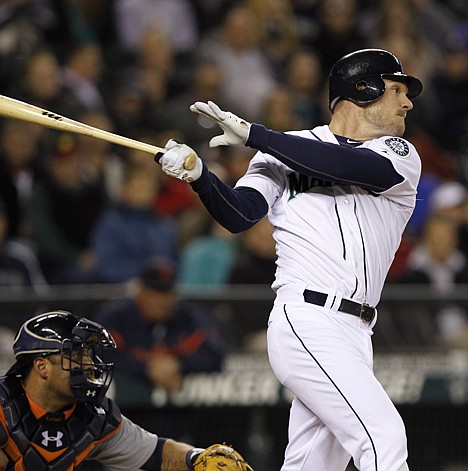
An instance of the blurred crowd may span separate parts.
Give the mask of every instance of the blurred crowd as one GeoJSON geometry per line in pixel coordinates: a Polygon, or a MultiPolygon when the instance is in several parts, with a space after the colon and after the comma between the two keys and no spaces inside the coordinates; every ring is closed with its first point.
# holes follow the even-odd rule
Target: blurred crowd
{"type": "MultiPolygon", "coordinates": [[[[440,293],[448,293],[454,284],[468,281],[468,5],[454,0],[5,0],[0,1],[0,93],[105,130],[161,147],[172,137],[193,147],[219,177],[233,185],[246,170],[253,151],[241,148],[208,148],[208,140],[219,132],[210,121],[188,111],[192,102],[213,100],[222,108],[278,131],[309,128],[329,122],[326,81],[329,69],[339,57],[358,48],[373,47],[388,49],[400,58],[407,73],[420,77],[425,88],[407,119],[406,137],[416,146],[424,163],[416,210],[410,222],[388,279],[389,283],[427,283],[440,293]]],[[[52,284],[119,283],[135,278],[146,261],[155,256],[167,257],[176,264],[180,284],[272,283],[275,269],[275,249],[268,221],[240,235],[229,234],[209,217],[188,184],[165,176],[149,154],[87,137],[55,131],[18,121],[0,120],[0,285],[30,285],[39,291],[52,284]]],[[[466,313],[446,305],[437,316],[440,331],[447,339],[467,328],[466,313]]]]}

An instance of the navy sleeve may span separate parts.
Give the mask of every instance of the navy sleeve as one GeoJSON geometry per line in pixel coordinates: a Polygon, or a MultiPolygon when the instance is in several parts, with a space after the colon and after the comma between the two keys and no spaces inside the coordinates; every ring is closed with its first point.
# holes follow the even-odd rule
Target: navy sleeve
{"type": "Polygon", "coordinates": [[[246,145],[271,155],[292,169],[303,174],[331,182],[358,186],[374,192],[382,192],[403,181],[403,178],[394,168],[390,160],[369,149],[348,147],[269,130],[259,124],[252,124],[249,136],[246,145]]]}
{"type": "Polygon", "coordinates": [[[164,445],[167,439],[168,438],[160,437],[159,436],[157,445],[154,452],[150,457],[140,469],[150,471],[160,471],[162,463],[162,456],[164,445]]]}
{"type": "Polygon", "coordinates": [[[233,233],[237,233],[245,230],[251,227],[268,213],[268,205],[265,199],[261,193],[253,188],[241,187],[234,189],[224,183],[204,166],[201,177],[191,184],[193,189],[198,193],[201,200],[209,212],[220,224],[233,233]]]}

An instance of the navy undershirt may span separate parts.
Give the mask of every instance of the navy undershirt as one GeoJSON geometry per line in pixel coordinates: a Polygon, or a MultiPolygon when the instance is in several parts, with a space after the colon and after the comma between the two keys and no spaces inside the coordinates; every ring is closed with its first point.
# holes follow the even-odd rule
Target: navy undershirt
{"type": "MultiPolygon", "coordinates": [[[[334,183],[359,186],[373,193],[380,193],[403,181],[403,177],[397,172],[389,160],[371,150],[357,147],[360,143],[336,135],[340,145],[269,130],[259,124],[252,124],[246,145],[273,156],[286,165],[301,174],[334,183]]],[[[252,188],[244,187],[232,188],[220,180],[204,166],[201,177],[192,184],[193,189],[198,193],[201,200],[213,217],[222,225],[233,233],[240,232],[251,227],[268,213],[268,204],[260,192],[252,188]]]]}

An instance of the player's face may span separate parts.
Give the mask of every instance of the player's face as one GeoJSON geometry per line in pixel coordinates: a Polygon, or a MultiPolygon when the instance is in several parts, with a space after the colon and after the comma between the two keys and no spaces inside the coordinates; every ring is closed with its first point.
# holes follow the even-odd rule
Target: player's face
{"type": "Polygon", "coordinates": [[[365,107],[364,119],[376,130],[376,134],[384,135],[403,136],[405,129],[405,120],[407,112],[413,108],[413,105],[407,96],[408,88],[405,83],[386,79],[384,79],[386,86],[385,92],[380,99],[365,107]]]}
{"type": "Polygon", "coordinates": [[[46,357],[50,364],[48,381],[50,385],[48,389],[51,396],[53,395],[55,399],[65,404],[73,402],[73,396],[70,381],[70,372],[62,369],[60,353],[46,357]]]}
{"type": "Polygon", "coordinates": [[[60,354],[49,355],[47,358],[52,365],[50,377],[50,391],[60,400],[65,403],[69,403],[74,402],[74,399],[70,382],[70,369],[77,368],[89,369],[91,375],[93,363],[91,358],[84,349],[79,351],[78,349],[72,351],[69,357],[64,356],[63,361],[60,354]]]}
{"type": "Polygon", "coordinates": [[[145,319],[155,322],[166,322],[173,317],[175,305],[177,301],[177,297],[173,291],[165,292],[152,289],[143,286],[139,291],[136,300],[141,313],[145,319]]]}

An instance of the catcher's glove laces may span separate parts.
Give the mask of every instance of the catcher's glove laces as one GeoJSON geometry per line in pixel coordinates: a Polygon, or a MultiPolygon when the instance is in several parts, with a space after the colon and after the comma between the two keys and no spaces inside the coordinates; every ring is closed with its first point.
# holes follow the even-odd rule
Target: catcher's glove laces
{"type": "Polygon", "coordinates": [[[200,449],[196,448],[187,452],[187,465],[195,471],[254,471],[251,467],[238,452],[231,447],[225,444],[215,444],[205,449],[200,449]]]}

